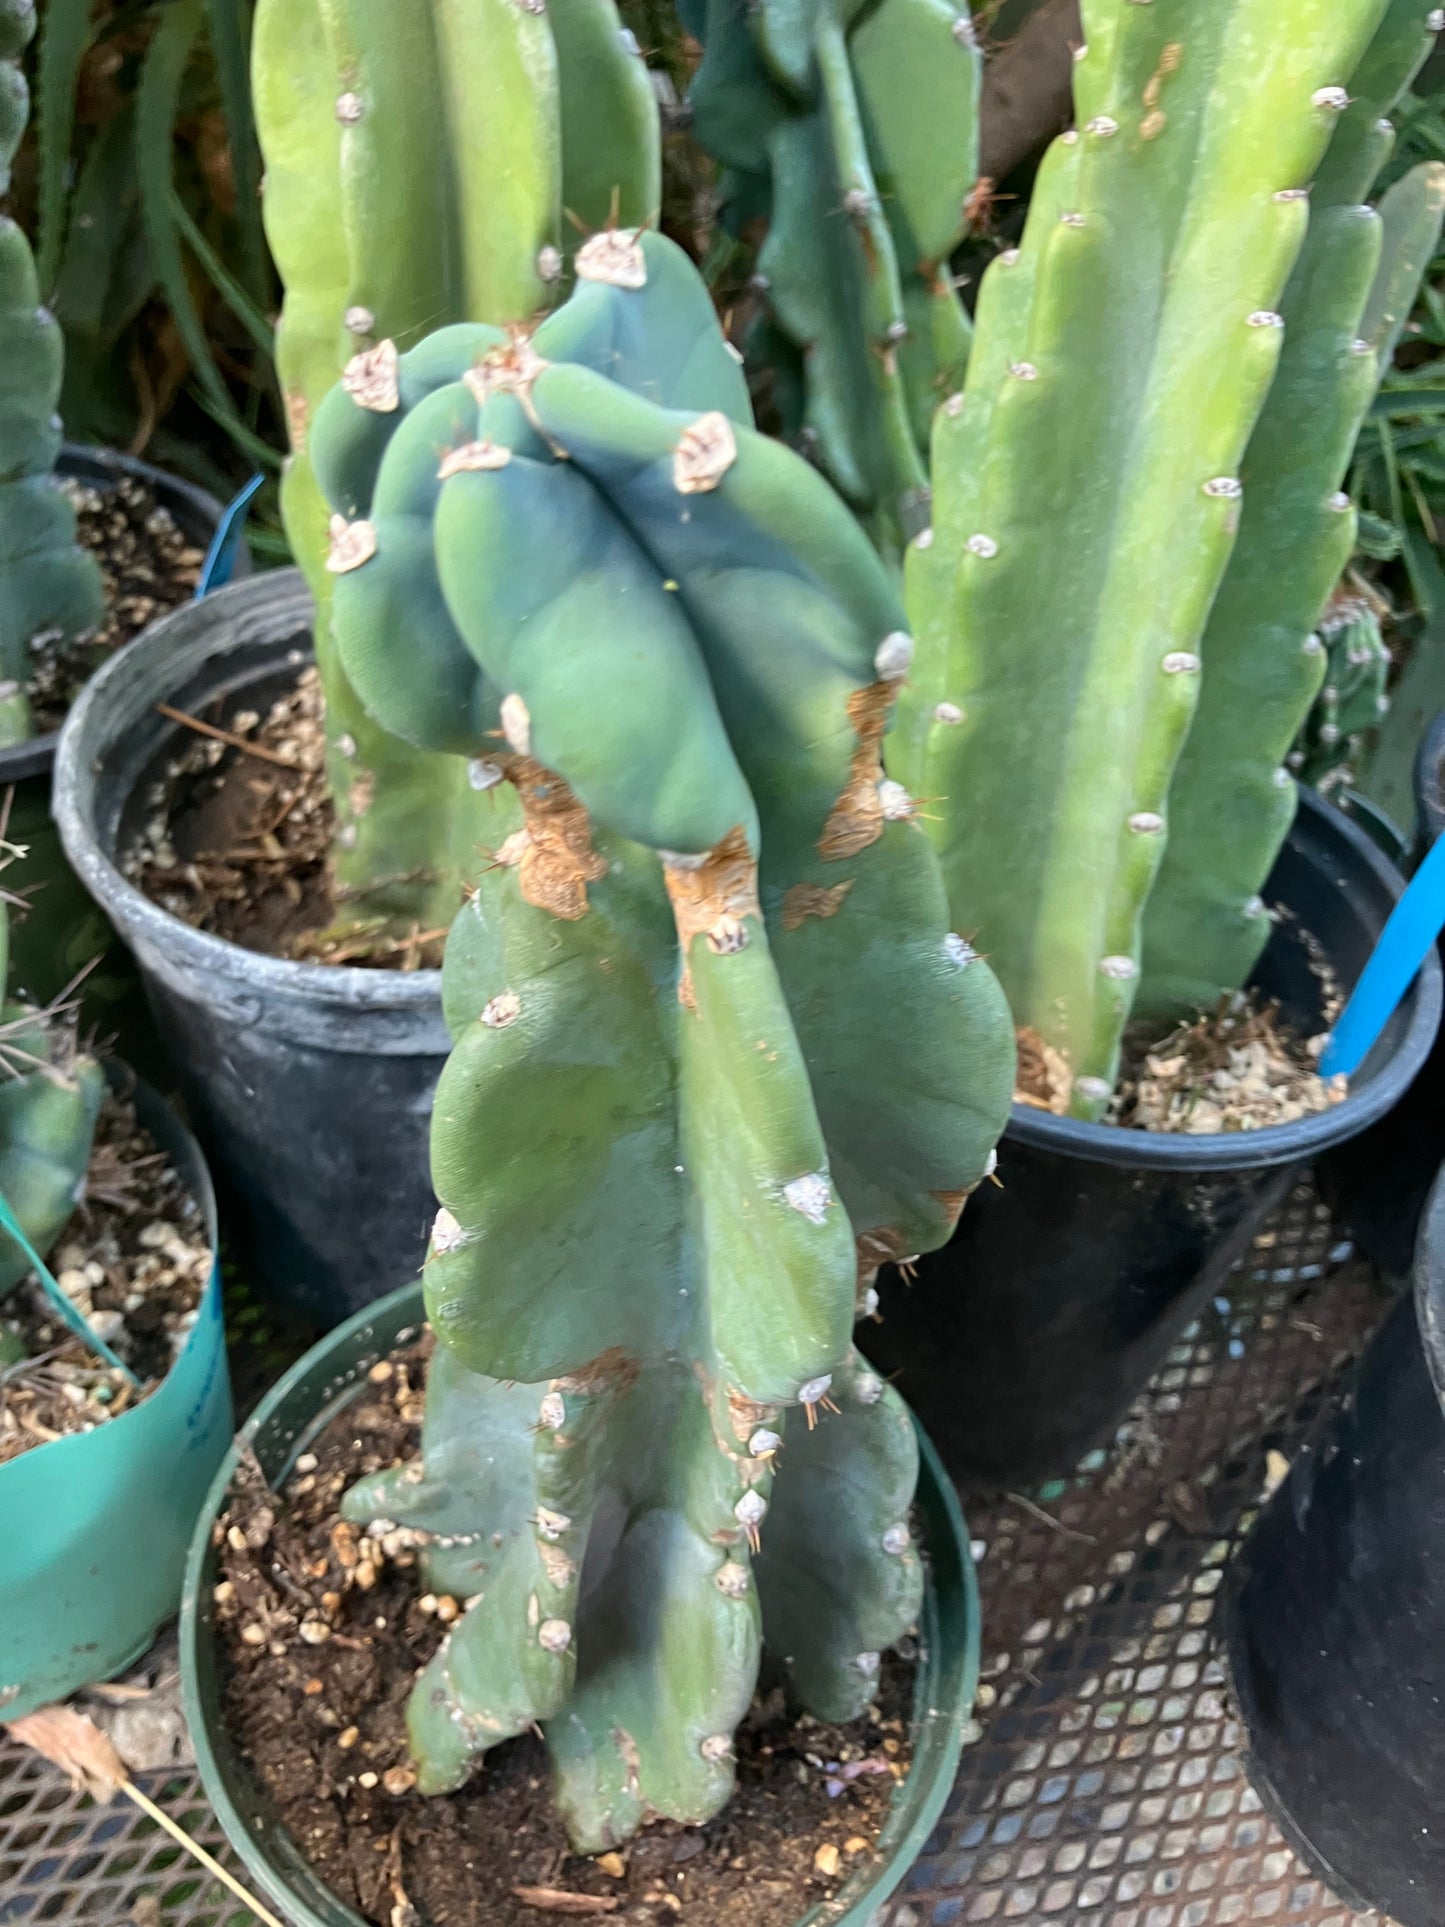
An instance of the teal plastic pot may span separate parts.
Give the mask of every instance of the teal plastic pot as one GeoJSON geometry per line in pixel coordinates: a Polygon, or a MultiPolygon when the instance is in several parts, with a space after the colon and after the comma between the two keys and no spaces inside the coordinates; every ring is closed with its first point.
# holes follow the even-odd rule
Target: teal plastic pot
{"type": "MultiPolygon", "coordinates": [[[[161,1624],[177,1611],[194,1522],[232,1436],[232,1412],[224,1345],[219,1267],[214,1262],[197,1319],[165,1382],[145,1402],[93,1431],[44,1444],[0,1466],[0,1720],[11,1719],[120,1672],[147,1650],[161,1624]]],[[[171,1158],[203,1209],[214,1254],[217,1220],[209,1177],[197,1144],[161,1099],[145,1085],[129,1086],[125,1071],[112,1069],[112,1087],[132,1095],[140,1121],[171,1158]]]]}
{"type": "MultiPolygon", "coordinates": [[[[323,1339],[279,1382],[250,1419],[216,1477],[193,1538],[181,1609],[180,1648],[186,1717],[207,1795],[256,1892],[296,1927],[366,1927],[366,1923],[323,1884],[271,1811],[266,1794],[227,1732],[223,1715],[223,1658],[213,1617],[213,1589],[219,1577],[212,1535],[241,1452],[252,1450],[273,1489],[285,1482],[295,1461],[341,1411],[365,1392],[368,1369],[395,1348],[399,1332],[420,1327],[425,1315],[421,1285],[412,1283],[363,1311],[323,1339]]],[[[921,1467],[916,1516],[928,1566],[914,1704],[912,1769],[895,1791],[874,1864],[856,1873],[836,1897],[806,1915],[801,1927],[826,1917],[830,1927],[862,1927],[898,1885],[932,1833],[951,1788],[976,1686],[979,1660],[979,1603],[967,1533],[957,1500],[926,1437],[920,1431],[921,1467]]]]}

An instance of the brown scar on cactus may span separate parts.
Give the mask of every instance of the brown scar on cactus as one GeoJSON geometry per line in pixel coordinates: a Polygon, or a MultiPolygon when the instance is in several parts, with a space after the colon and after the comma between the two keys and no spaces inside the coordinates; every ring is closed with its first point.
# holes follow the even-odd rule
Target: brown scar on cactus
{"type": "Polygon", "coordinates": [[[1170,42],[1162,49],[1156,69],[1144,88],[1142,97],[1145,113],[1140,125],[1140,135],[1143,140],[1150,141],[1158,137],[1166,125],[1167,115],[1159,106],[1164,81],[1179,69],[1183,53],[1182,43],[1170,42]]]}
{"type": "Polygon", "coordinates": [[[591,819],[566,782],[531,757],[514,754],[497,759],[522,804],[526,828],[508,838],[495,858],[500,867],[516,867],[523,900],[558,918],[576,922],[588,911],[587,885],[608,874],[608,861],[593,849],[591,819]]]}
{"type": "Polygon", "coordinates": [[[857,1286],[860,1291],[873,1283],[881,1266],[886,1263],[898,1263],[905,1255],[906,1241],[902,1233],[894,1226],[880,1226],[856,1234],[855,1243],[857,1258],[857,1286]]]}
{"type": "Polygon", "coordinates": [[[689,957],[693,937],[703,934],[715,955],[734,954],[746,947],[749,937],[747,919],[762,920],[757,893],[757,863],[749,848],[745,832],[739,824],[700,859],[663,858],[664,879],[674,914],[683,965],[677,999],[684,1008],[696,1010],[689,957]]]}
{"type": "Polygon", "coordinates": [[[793,885],[783,895],[781,910],[781,920],[784,931],[793,932],[810,918],[826,919],[836,915],[853,886],[855,879],[849,878],[834,885],[826,886],[803,883],[793,885]]]}
{"type": "Polygon", "coordinates": [[[858,740],[852,756],[847,784],[831,811],[816,847],[823,861],[839,861],[856,855],[880,838],[885,820],[878,786],[883,776],[881,745],[898,687],[897,680],[882,679],[855,691],[848,697],[847,714],[858,740]]]}
{"type": "Polygon", "coordinates": [[[779,1416],[779,1407],[749,1398],[730,1385],[726,1392],[725,1397],[731,1428],[736,1439],[745,1444],[759,1427],[771,1426],[779,1416]]]}

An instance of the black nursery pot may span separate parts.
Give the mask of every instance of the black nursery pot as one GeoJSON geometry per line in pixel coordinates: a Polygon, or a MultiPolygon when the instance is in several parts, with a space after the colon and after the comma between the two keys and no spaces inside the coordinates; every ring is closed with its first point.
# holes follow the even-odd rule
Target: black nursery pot
{"type": "MultiPolygon", "coordinates": [[[[1320,1159],[1316,1173],[1323,1197],[1364,1253],[1388,1277],[1402,1281],[1408,1277],[1427,1200],[1445,1156],[1445,1036],[1437,1036],[1429,1056],[1400,1103],[1356,1141],[1320,1159]]],[[[1445,714],[1441,712],[1423,735],[1414,769],[1416,828],[1411,867],[1419,865],[1445,829],[1445,714]]]]}
{"type": "MultiPolygon", "coordinates": [[[[1431,1047],[1441,1010],[1441,966],[1432,955],[1341,1103],[1324,1113],[1265,1130],[1207,1137],[1158,1134],[1066,1119],[1015,1105],[999,1154],[998,1185],[985,1184],[971,1197],[949,1246],[920,1260],[911,1284],[890,1273],[882,1288],[882,1322],[861,1328],[861,1346],[880,1369],[893,1376],[933,1438],[951,1475],[966,1488],[1022,1487],[1069,1472],[1086,1451],[1109,1438],[1176,1338],[1219,1287],[1306,1163],[1379,1119],[1406,1089],[1431,1047]]],[[[1332,806],[1304,790],[1297,819],[1267,885],[1266,900],[1285,911],[1253,980],[1300,1028],[1318,1027],[1321,1009],[1316,956],[1321,953],[1345,991],[1354,985],[1404,884],[1362,831],[1332,806]]]]}
{"type": "Polygon", "coordinates": [[[311,599],[298,570],[270,572],[175,611],[111,659],[81,693],[62,732],[55,777],[55,812],[69,860],[134,952],[150,1006],[216,1175],[233,1200],[241,1257],[271,1296],[314,1327],[326,1329],[417,1274],[435,1206],[428,1173],[428,1129],[434,1087],[449,1048],[436,969],[406,973],[293,962],[253,952],[194,928],[157,906],[120,873],[115,856],[141,821],[146,790],[177,746],[180,730],[156,711],[161,702],[193,714],[264,708],[291,685],[310,652],[311,599]]]}
{"type": "MultiPolygon", "coordinates": [[[[87,1015],[110,1031],[135,976],[103,915],[66,862],[51,814],[51,786],[59,733],[55,731],[0,750],[0,795],[10,793],[6,839],[26,852],[9,866],[6,887],[27,898],[28,911],[12,918],[10,930],[10,982],[42,1005],[60,994],[86,966],[101,960],[85,981],[87,1015]]],[[[55,467],[60,475],[103,488],[129,477],[144,482],[192,546],[208,549],[225,511],[211,494],[136,459],[107,449],[65,444],[55,467]]],[[[237,552],[233,573],[243,575],[250,567],[244,543],[237,552]]],[[[126,1037],[127,1053],[135,1056],[134,1039],[126,1037]]]]}
{"type": "Polygon", "coordinates": [[[1377,1908],[1405,1927],[1438,1927],[1445,1914],[1445,1828],[1439,1793],[1445,1769],[1445,1233],[1445,1179],[1434,1187],[1418,1251],[1413,1292],[1401,1300],[1360,1361],[1338,1409],[1300,1452],[1237,1557],[1225,1592],[1224,1628],[1237,1703],[1247,1730],[1251,1779],[1300,1855],[1352,1906],[1377,1908]]]}

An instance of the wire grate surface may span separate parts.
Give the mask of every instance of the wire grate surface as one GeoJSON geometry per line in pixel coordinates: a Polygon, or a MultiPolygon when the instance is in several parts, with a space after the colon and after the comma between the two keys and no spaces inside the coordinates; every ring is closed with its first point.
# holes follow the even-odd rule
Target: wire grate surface
{"type": "MultiPolygon", "coordinates": [[[[1355,1917],[1296,1861],[1248,1785],[1222,1670],[1211,1652],[1211,1621],[1226,1562],[1257,1510],[1270,1450],[1290,1454],[1387,1307],[1377,1283],[1337,1237],[1313,1192],[1300,1186],[1261,1237],[1246,1265],[1171,1354],[1109,1452],[1092,1454],[1069,1481],[969,1508],[983,1604],[985,1662],[970,1739],[945,1819],[886,1914],[886,1927],[971,1927],[984,1921],[1046,1927],[1210,1927],[1273,1922],[1282,1927],[1388,1927],[1377,1915],[1355,1917]]],[[[0,1927],[241,1927],[252,1918],[127,1804],[96,1808],[43,1762],[0,1738],[0,1927]]],[[[238,1873],[192,1769],[140,1776],[144,1789],[238,1873]]]]}

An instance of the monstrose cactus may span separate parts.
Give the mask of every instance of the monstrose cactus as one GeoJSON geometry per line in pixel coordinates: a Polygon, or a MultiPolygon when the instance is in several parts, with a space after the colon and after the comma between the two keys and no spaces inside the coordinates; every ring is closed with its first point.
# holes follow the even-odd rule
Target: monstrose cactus
{"type": "Polygon", "coordinates": [[[657,107],[635,41],[620,25],[614,0],[552,0],[545,8],[508,0],[406,0],[259,0],[253,49],[255,108],[265,160],[264,214],[269,240],[286,289],[276,346],[292,446],[281,498],[289,541],[317,600],[316,651],[327,707],[328,774],[337,812],[333,858],[340,922],[353,928],[425,926],[449,920],[476,841],[475,811],[462,766],[401,744],[373,722],[348,685],[330,636],[326,510],[307,454],[312,414],[357,350],[383,341],[405,349],[445,322],[525,323],[557,300],[576,221],[585,229],[652,217],[661,195],[657,107]]]}
{"type": "Polygon", "coordinates": [[[915,1620],[922,1572],[907,1524],[917,1457],[907,1412],[849,1345],[880,1263],[942,1242],[986,1169],[1007,1109],[1014,1061],[1007,1014],[988,968],[949,926],[937,865],[905,791],[883,773],[880,745],[913,650],[889,576],[842,502],[796,455],[752,429],[744,385],[696,273],[669,241],[617,228],[578,252],[576,293],[533,333],[452,326],[331,394],[315,420],[310,451],[333,511],[334,630],[354,689],[399,735],[461,757],[494,811],[491,864],[448,938],[443,988],[455,1045],[435,1100],[432,1170],[441,1204],[424,1276],[436,1336],[420,1462],[355,1488],[345,1511],[416,1530],[427,1584],[472,1602],[416,1683],[409,1729],[423,1789],[453,1788],[486,1749],[540,1721],[571,1838],[582,1851],[616,1845],[652,1813],[701,1822],[722,1805],[766,1640],[820,1716],[847,1718],[874,1692],[881,1653],[915,1620]]]}
{"type": "Polygon", "coordinates": [[[807,438],[884,553],[894,557],[928,519],[927,445],[934,409],[961,382],[971,330],[948,260],[962,238],[977,174],[980,59],[968,7],[949,0],[822,0],[683,0],[683,20],[707,49],[690,93],[697,137],[727,168],[723,189],[729,218],[738,224],[762,215],[768,223],[757,274],[767,320],[751,339],[775,370],[787,430],[807,438]]]}
{"type": "MultiPolygon", "coordinates": [[[[42,304],[34,259],[24,233],[10,218],[0,214],[0,748],[26,740],[34,732],[26,692],[32,665],[30,643],[44,634],[78,637],[100,620],[103,592],[97,564],[75,542],[75,511],[53,474],[62,434],[57,409],[63,370],[63,342],[59,325],[42,304]]],[[[28,120],[28,90],[19,59],[36,26],[34,0],[0,0],[0,202],[8,192],[11,165],[28,120]]]]}
{"type": "MultiPolygon", "coordinates": [[[[909,549],[906,590],[920,652],[902,700],[897,772],[933,805],[954,920],[996,965],[1021,1027],[1067,1073],[1059,1104],[1088,1119],[1108,1105],[1130,1010],[1156,1018],[1206,1006],[1245,979],[1270,927],[1259,893],[1294,811],[1293,782],[1281,765],[1319,684],[1324,655],[1313,630],[1351,552],[1354,511],[1338,491],[1388,336],[1370,318],[1396,314],[1430,252],[1419,233],[1380,271],[1380,217],[1359,204],[1382,157],[1379,115],[1403,88],[1440,22],[1420,0],[1084,1],[1085,42],[1075,67],[1076,126],[1052,147],[1039,174],[1021,247],[1001,255],[984,277],[966,385],[935,417],[933,525],[909,549]],[[1355,83],[1374,103],[1367,121],[1350,106],[1355,83]]],[[[1411,191],[1437,201],[1440,178],[1431,170],[1411,191]]]]}

